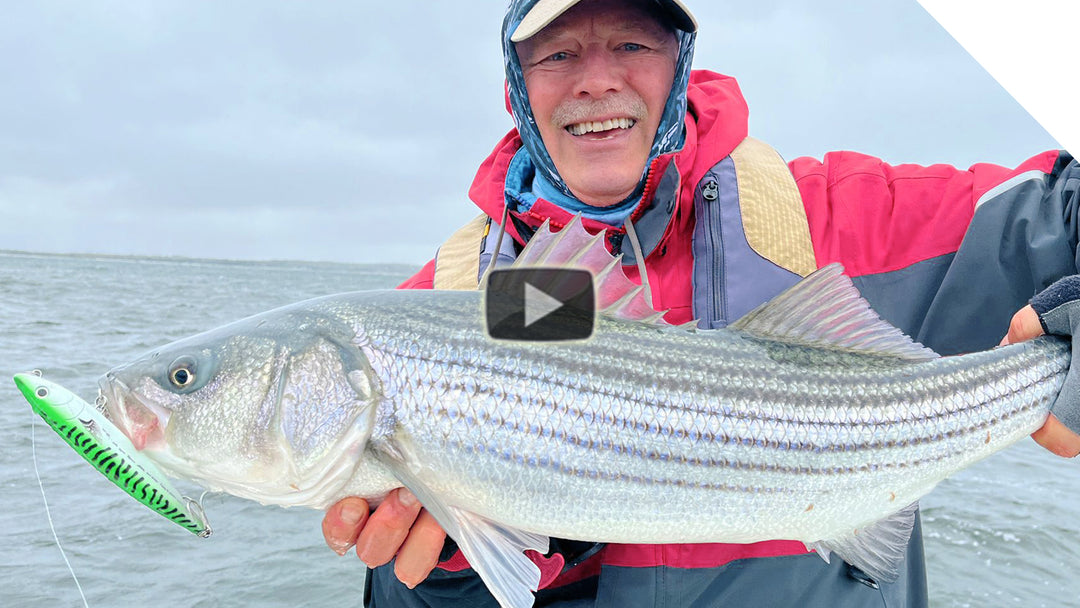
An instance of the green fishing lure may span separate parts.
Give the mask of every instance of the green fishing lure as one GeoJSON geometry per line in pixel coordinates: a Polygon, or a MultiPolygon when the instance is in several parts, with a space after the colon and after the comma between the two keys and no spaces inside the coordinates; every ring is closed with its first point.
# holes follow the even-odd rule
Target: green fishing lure
{"type": "Polygon", "coordinates": [[[61,438],[108,479],[142,504],[200,537],[208,537],[212,532],[198,503],[183,496],[175,490],[157,466],[136,450],[128,438],[94,406],[58,384],[45,380],[35,373],[22,373],[14,375],[14,381],[35,412],[40,415],[61,438]]]}

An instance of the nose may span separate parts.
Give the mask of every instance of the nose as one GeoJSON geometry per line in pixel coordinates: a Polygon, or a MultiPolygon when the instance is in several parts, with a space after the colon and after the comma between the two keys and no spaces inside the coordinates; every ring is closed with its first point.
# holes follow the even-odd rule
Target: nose
{"type": "Polygon", "coordinates": [[[575,93],[578,97],[590,97],[599,98],[606,94],[620,91],[625,84],[624,69],[619,63],[613,51],[605,48],[589,47],[583,54],[580,65],[579,78],[575,93]]]}

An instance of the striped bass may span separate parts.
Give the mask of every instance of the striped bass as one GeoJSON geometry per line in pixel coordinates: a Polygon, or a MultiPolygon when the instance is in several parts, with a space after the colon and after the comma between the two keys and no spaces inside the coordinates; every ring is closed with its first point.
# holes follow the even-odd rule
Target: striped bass
{"type": "Polygon", "coordinates": [[[519,264],[563,264],[569,255],[596,274],[601,314],[591,339],[574,343],[495,342],[485,333],[480,292],[400,291],[361,292],[314,299],[274,310],[163,347],[106,374],[99,383],[111,419],[164,471],[231,494],[269,504],[323,508],[350,494],[376,503],[395,487],[408,487],[453,539],[503,606],[530,607],[540,574],[523,550],[547,551],[549,537],[616,543],[747,543],[773,539],[801,540],[824,557],[838,555],[879,581],[897,578],[920,499],[941,480],[1041,428],[1070,364],[1069,344],[1053,336],[964,356],[939,357],[878,318],[837,265],[820,270],[726,329],[704,330],[667,325],[641,303],[641,291],[621,274],[621,266],[576,221],[557,234],[542,228],[519,257],[519,264]]]}

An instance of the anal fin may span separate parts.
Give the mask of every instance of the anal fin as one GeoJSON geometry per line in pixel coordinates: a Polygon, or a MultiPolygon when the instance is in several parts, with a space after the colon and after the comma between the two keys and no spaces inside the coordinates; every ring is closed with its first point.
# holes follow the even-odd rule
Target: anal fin
{"type": "Polygon", "coordinates": [[[858,568],[875,581],[884,582],[892,582],[898,579],[909,541],[913,530],[918,503],[916,502],[889,517],[870,526],[838,539],[820,541],[806,544],[807,548],[816,551],[826,562],[830,562],[830,554],[835,554],[849,564],[858,568]]]}

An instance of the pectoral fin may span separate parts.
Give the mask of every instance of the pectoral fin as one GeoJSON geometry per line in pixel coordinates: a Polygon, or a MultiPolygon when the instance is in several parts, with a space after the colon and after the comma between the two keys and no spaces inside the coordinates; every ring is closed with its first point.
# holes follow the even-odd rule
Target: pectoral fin
{"type": "Polygon", "coordinates": [[[841,538],[837,539],[807,543],[807,548],[816,551],[826,562],[830,562],[830,554],[835,554],[849,564],[858,568],[874,580],[881,582],[893,582],[899,578],[901,568],[914,525],[918,505],[917,501],[891,516],[864,529],[857,530],[841,538]]]}
{"type": "Polygon", "coordinates": [[[424,507],[456,542],[470,565],[479,575],[489,590],[503,608],[530,608],[534,601],[533,592],[538,589],[541,577],[541,571],[523,552],[530,549],[543,553],[547,552],[549,544],[548,536],[530,533],[504,526],[473,513],[447,504],[417,477],[397,450],[383,444],[380,448],[380,460],[387,464],[404,486],[414,493],[424,507]]]}

